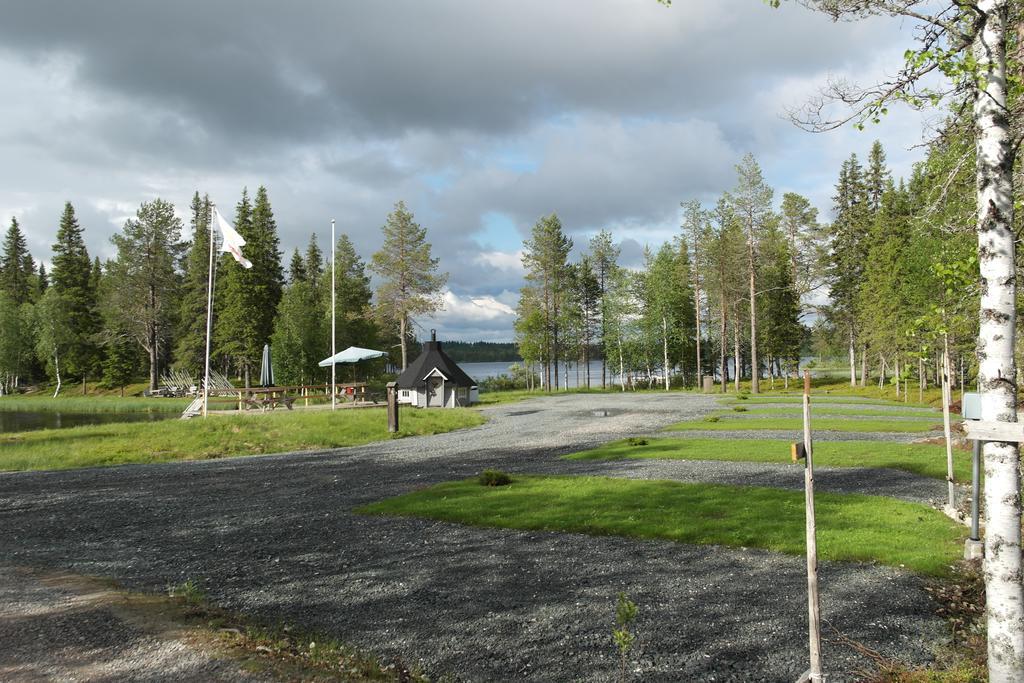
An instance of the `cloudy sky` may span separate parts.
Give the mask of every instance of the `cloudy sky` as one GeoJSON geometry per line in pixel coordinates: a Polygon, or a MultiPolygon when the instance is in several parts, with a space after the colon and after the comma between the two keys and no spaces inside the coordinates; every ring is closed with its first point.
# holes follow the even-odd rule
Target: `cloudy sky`
{"type": "Polygon", "coordinates": [[[109,238],[141,202],[160,195],[184,211],[195,189],[232,209],[243,188],[268,187],[286,256],[315,232],[326,249],[331,217],[351,236],[364,259],[380,246],[380,227],[395,202],[403,198],[425,227],[449,279],[445,311],[421,327],[437,327],[443,338],[508,340],[522,274],[518,250],[537,217],[556,211],[579,248],[602,227],[622,242],[625,261],[636,263],[644,244],[658,245],[678,231],[680,201],[696,197],[710,204],[734,183],[734,166],[745,152],[754,152],[776,192],[803,192],[828,216],[829,197],[841,159],[881,138],[896,174],[905,174],[920,156],[921,122],[918,114],[899,110],[866,132],[803,133],[785,120],[784,110],[805,100],[829,75],[864,81],[896,71],[913,28],[886,19],[840,25],[791,4],[775,11],[759,0],[679,0],[669,9],[652,0],[388,0],[197,1],[113,0],[90,2],[0,0],[0,218],[19,217],[36,257],[48,261],[63,201],[74,202],[93,254],[112,256],[109,238]]]}

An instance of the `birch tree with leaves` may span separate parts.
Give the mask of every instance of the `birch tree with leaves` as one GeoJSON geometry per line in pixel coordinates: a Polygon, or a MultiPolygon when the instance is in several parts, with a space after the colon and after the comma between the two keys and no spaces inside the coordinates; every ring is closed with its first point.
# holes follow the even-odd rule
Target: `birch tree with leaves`
{"type": "MultiPolygon", "coordinates": [[[[894,101],[920,108],[963,96],[971,105],[975,145],[976,226],[980,292],[978,355],[983,421],[1016,422],[1017,400],[1015,341],[1017,291],[1016,286],[1014,215],[1014,159],[1022,141],[1020,93],[1011,94],[1008,68],[1008,25],[1024,38],[1021,2],[1013,0],[994,0],[931,2],[908,0],[802,0],[798,3],[840,21],[882,16],[916,23],[918,44],[905,52],[905,64],[894,77],[866,86],[839,80],[828,82],[817,97],[792,114],[795,122],[812,131],[831,130],[852,122],[856,126],[880,122],[894,101]],[[926,79],[942,76],[937,85],[926,79]]],[[[988,664],[990,681],[1024,681],[1024,587],[1022,583],[1020,463],[1018,443],[987,441],[984,445],[985,558],[984,567],[987,601],[988,664]]],[[[777,8],[782,0],[769,0],[777,8]]]]}

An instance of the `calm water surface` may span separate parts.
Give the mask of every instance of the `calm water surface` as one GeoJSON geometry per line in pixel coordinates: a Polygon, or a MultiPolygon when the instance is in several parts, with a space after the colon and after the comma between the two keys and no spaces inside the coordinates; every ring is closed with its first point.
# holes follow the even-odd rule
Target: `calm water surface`
{"type": "Polygon", "coordinates": [[[0,433],[47,429],[55,429],[98,424],[155,421],[180,417],[178,412],[97,413],[15,411],[8,412],[0,411],[0,433]]]}

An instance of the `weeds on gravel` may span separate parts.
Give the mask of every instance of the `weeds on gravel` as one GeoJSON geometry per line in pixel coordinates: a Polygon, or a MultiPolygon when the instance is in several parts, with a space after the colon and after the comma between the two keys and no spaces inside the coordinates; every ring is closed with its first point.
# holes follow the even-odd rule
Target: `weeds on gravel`
{"type": "Polygon", "coordinates": [[[648,439],[640,437],[630,437],[626,439],[627,445],[634,447],[644,446],[648,445],[649,441],[648,439]]]}
{"type": "Polygon", "coordinates": [[[429,679],[418,670],[399,661],[385,663],[376,657],[320,633],[295,628],[288,625],[268,625],[211,605],[196,583],[189,580],[168,589],[171,613],[162,608],[162,615],[190,628],[196,638],[224,651],[249,669],[270,674],[276,679],[294,681],[392,681],[398,683],[428,683],[429,679]]]}
{"type": "MultiPolygon", "coordinates": [[[[208,420],[168,421],[93,425],[74,428],[0,434],[0,470],[40,470],[216,458],[353,446],[393,438],[388,431],[383,407],[333,411],[281,412],[226,416],[211,416],[208,420]]],[[[440,433],[482,424],[486,419],[473,409],[460,408],[448,410],[402,409],[401,429],[397,437],[440,433]]]]}
{"type": "MultiPolygon", "coordinates": [[[[804,554],[805,525],[803,492],[768,488],[594,477],[517,475],[514,487],[480,487],[475,479],[445,483],[359,508],[358,513],[418,517],[483,526],[663,539],[694,544],[760,548],[795,555],[804,554]]],[[[938,511],[924,505],[875,496],[821,493],[816,496],[819,559],[876,562],[937,576],[947,574],[961,552],[962,528],[938,511]]]]}
{"type": "Polygon", "coordinates": [[[189,579],[180,584],[169,586],[167,592],[169,597],[178,599],[191,606],[198,606],[206,599],[206,593],[193,579],[189,579]]]}
{"type": "Polygon", "coordinates": [[[616,627],[612,632],[613,638],[619,653],[620,661],[620,681],[627,682],[627,668],[628,656],[635,642],[636,637],[631,628],[632,624],[636,618],[638,613],[637,605],[628,598],[625,593],[620,591],[617,596],[616,605],[616,627]]]}
{"type": "Polygon", "coordinates": [[[485,469],[478,477],[478,481],[480,485],[493,487],[500,486],[506,486],[512,483],[512,477],[508,474],[504,472],[491,469],[485,469]]]}
{"type": "MultiPolygon", "coordinates": [[[[614,441],[594,449],[563,456],[567,459],[588,460],[654,459],[702,460],[719,461],[778,463],[789,463],[789,442],[782,440],[655,438],[643,449],[637,448],[627,440],[614,441]]],[[[936,479],[946,479],[946,457],[944,445],[912,444],[877,441],[822,441],[814,445],[815,464],[824,467],[853,467],[897,469],[936,479]]],[[[957,481],[970,481],[971,471],[970,452],[957,449],[954,453],[954,475],[957,481]]]]}
{"type": "Polygon", "coordinates": [[[985,593],[980,560],[958,562],[949,578],[930,580],[926,587],[938,606],[937,613],[945,619],[952,632],[952,642],[936,651],[935,662],[927,666],[913,667],[886,657],[832,630],[838,635],[829,639],[838,644],[852,648],[872,662],[874,669],[858,672],[858,679],[873,683],[983,683],[988,680],[986,661],[987,645],[985,630],[985,593]]]}

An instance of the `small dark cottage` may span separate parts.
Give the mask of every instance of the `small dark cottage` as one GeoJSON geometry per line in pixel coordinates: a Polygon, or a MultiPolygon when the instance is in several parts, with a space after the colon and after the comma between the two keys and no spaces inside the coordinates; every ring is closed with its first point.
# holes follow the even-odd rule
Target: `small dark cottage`
{"type": "Polygon", "coordinates": [[[445,407],[452,408],[470,405],[479,401],[477,383],[465,373],[443,350],[440,342],[436,341],[436,332],[432,330],[430,341],[424,343],[422,353],[400,375],[397,380],[398,402],[419,407],[445,407]]]}

